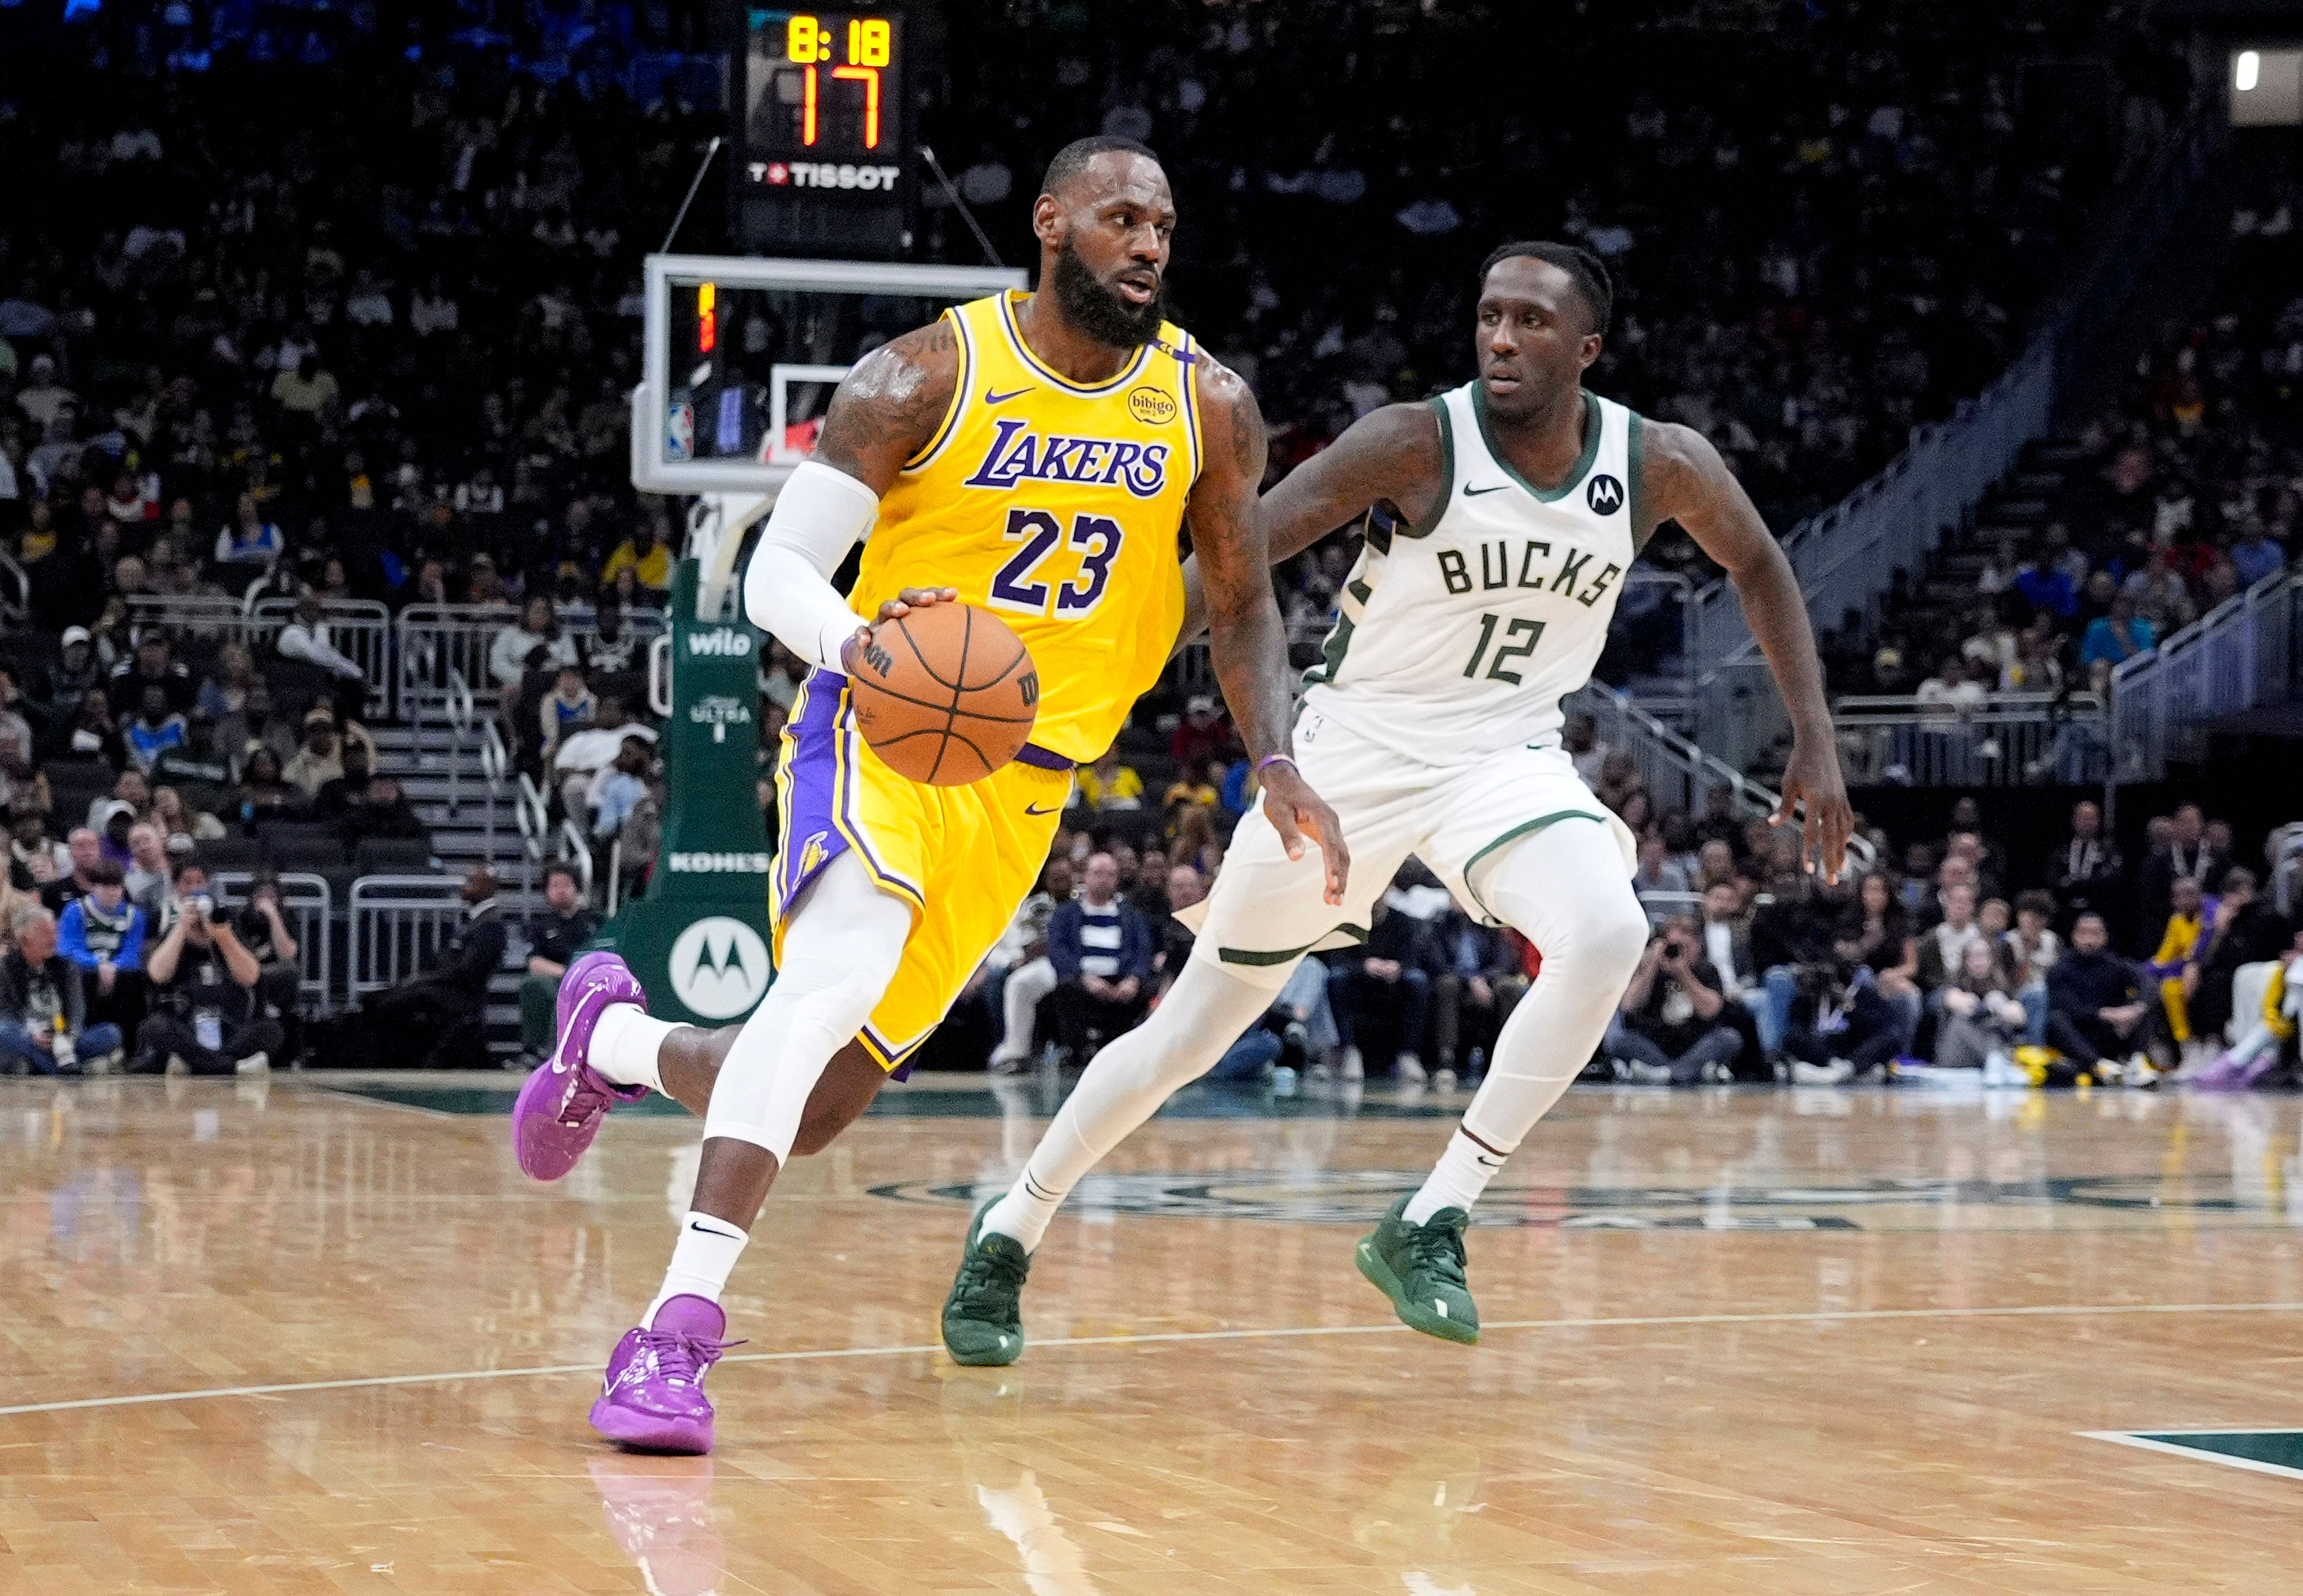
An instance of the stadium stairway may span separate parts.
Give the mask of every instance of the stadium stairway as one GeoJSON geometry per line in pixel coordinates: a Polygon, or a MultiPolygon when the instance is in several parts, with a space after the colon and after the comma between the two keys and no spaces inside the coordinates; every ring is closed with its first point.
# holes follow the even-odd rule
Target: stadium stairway
{"type": "MultiPolygon", "coordinates": [[[[1984,498],[1970,528],[1945,536],[1905,603],[1882,620],[1881,635],[1899,633],[1908,639],[1934,638],[1953,648],[1965,636],[1968,613],[1979,599],[1978,582],[2003,538],[2012,538],[2019,551],[2027,555],[2039,548],[2041,537],[2069,476],[2081,466],[2081,450],[2067,438],[2053,437],[2035,441],[2025,448],[2016,468],[1984,498]]],[[[1910,660],[1913,671],[1922,675],[1932,663],[1931,657],[1910,660]]]]}
{"type": "Polygon", "coordinates": [[[523,853],[510,782],[491,794],[476,747],[459,751],[439,728],[386,722],[368,727],[376,743],[380,768],[396,777],[409,800],[429,829],[436,866],[444,874],[459,878],[474,865],[486,863],[500,882],[500,900],[513,933],[505,968],[492,981],[486,1028],[491,1050],[509,1065],[518,1060],[520,1026],[518,996],[527,950],[523,929],[530,914],[543,908],[541,866],[535,866],[533,879],[523,886],[523,853]]]}

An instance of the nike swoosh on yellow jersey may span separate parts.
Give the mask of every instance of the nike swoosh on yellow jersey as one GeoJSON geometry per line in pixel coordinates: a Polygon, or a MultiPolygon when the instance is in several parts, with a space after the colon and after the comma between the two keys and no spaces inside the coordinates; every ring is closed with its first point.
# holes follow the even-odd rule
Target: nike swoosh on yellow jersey
{"type": "Polygon", "coordinates": [[[1032,386],[1027,386],[1004,394],[997,393],[987,387],[983,401],[988,405],[997,405],[1033,391],[1032,386]]]}

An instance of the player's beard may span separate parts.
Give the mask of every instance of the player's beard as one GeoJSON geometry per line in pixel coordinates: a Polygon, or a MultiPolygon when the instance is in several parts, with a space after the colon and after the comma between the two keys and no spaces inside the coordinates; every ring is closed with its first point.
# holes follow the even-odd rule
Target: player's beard
{"type": "Polygon", "coordinates": [[[1132,305],[1094,275],[1067,240],[1059,249],[1050,275],[1050,287],[1068,319],[1094,339],[1118,349],[1134,349],[1153,339],[1165,317],[1165,287],[1162,280],[1151,300],[1140,308],[1132,305]]]}

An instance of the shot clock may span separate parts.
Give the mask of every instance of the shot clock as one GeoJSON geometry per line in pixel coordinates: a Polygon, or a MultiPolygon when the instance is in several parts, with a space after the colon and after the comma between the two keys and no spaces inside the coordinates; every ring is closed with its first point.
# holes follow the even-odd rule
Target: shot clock
{"type": "Polygon", "coordinates": [[[763,253],[886,258],[907,251],[916,177],[910,131],[905,17],[896,7],[839,11],[747,9],[743,9],[741,154],[736,171],[739,232],[745,247],[763,253]]]}

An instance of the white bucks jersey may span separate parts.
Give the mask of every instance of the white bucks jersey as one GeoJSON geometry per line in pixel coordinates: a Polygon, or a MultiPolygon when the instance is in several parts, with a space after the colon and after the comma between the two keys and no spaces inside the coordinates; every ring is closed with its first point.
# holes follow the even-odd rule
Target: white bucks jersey
{"type": "Polygon", "coordinates": [[[1615,401],[1586,394],[1583,452],[1558,488],[1546,493],[1522,478],[1494,445],[1483,389],[1476,382],[1434,398],[1444,455],[1441,491],[1425,524],[1383,528],[1371,516],[1369,536],[1346,587],[1321,663],[1306,674],[1306,705],[1361,734],[1430,764],[1450,765],[1514,747],[1557,741],[1563,697],[1587,684],[1605,644],[1624,576],[1636,555],[1632,496],[1641,467],[1641,418],[1615,401]]]}

